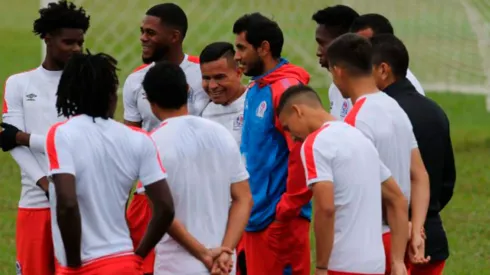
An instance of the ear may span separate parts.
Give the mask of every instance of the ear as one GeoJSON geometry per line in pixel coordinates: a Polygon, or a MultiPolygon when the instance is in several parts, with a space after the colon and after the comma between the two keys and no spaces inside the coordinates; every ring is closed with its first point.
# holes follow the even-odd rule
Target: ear
{"type": "Polygon", "coordinates": [[[386,63],[385,64],[384,62],[379,65],[379,69],[381,73],[381,78],[384,80],[386,80],[392,73],[391,67],[386,63]]]}
{"type": "Polygon", "coordinates": [[[52,38],[53,38],[51,34],[46,34],[46,35],[43,40],[44,40],[45,43],[48,47],[52,42],[52,38]]]}
{"type": "Polygon", "coordinates": [[[258,55],[261,57],[265,57],[266,55],[270,53],[270,43],[267,41],[262,41],[261,45],[257,48],[258,55]]]}
{"type": "Polygon", "coordinates": [[[170,39],[172,44],[178,43],[179,41],[183,40],[182,37],[182,35],[180,31],[175,29],[173,31],[172,29],[171,39],[170,39]]]}
{"type": "Polygon", "coordinates": [[[292,112],[296,114],[299,118],[300,117],[303,115],[303,111],[300,107],[299,105],[295,104],[294,103],[291,107],[292,112]]]}

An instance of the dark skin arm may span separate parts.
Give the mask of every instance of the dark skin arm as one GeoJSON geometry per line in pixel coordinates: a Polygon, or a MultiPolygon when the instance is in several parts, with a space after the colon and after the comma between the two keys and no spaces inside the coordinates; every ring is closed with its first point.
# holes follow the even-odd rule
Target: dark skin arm
{"type": "Polygon", "coordinates": [[[53,174],[53,180],[56,192],[57,206],[56,204],[57,220],[61,236],[64,246],[66,254],[67,266],[73,268],[77,268],[81,266],[81,220],[76,192],[75,177],[70,174],[53,174]]]}
{"type": "Polygon", "coordinates": [[[166,180],[161,180],[146,186],[145,187],[146,194],[150,200],[152,208],[152,217],[147,228],[147,230],[140,244],[135,250],[135,254],[143,258],[145,258],[161,239],[169,229],[174,219],[175,214],[173,200],[166,180]]]}
{"type": "Polygon", "coordinates": [[[142,127],[142,123],[141,121],[139,122],[135,122],[124,120],[124,124],[128,126],[130,126],[140,128],[142,127]]]}

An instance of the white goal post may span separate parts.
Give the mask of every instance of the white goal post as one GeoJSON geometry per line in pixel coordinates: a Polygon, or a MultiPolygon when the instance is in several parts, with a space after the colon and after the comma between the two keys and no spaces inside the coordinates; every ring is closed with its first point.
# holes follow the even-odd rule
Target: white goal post
{"type": "MultiPolygon", "coordinates": [[[[487,95],[487,108],[490,112],[490,21],[485,21],[482,12],[490,9],[490,4],[486,8],[478,5],[479,1],[455,0],[445,0],[442,6],[440,0],[377,0],[376,5],[364,0],[309,0],[307,5],[299,5],[296,0],[260,0],[241,1],[219,0],[175,0],[185,10],[189,21],[189,28],[185,43],[185,51],[196,56],[206,44],[218,40],[233,41],[232,24],[241,14],[258,11],[278,21],[285,35],[284,56],[297,64],[305,67],[311,75],[311,85],[317,88],[326,88],[331,82],[327,72],[319,67],[315,54],[316,48],[314,37],[315,24],[310,17],[314,12],[329,5],[342,4],[349,5],[360,13],[379,13],[385,15],[393,24],[396,35],[403,40],[410,52],[410,68],[421,82],[425,90],[435,92],[446,92],[487,95]]],[[[158,0],[71,0],[84,7],[91,16],[91,26],[86,38],[86,46],[93,51],[104,51],[114,56],[120,61],[121,77],[125,78],[129,72],[140,64],[139,24],[146,10],[154,4],[163,3],[158,0]]],[[[40,0],[41,8],[55,0],[40,0]]],[[[42,56],[46,47],[42,42],[42,56]]]]}

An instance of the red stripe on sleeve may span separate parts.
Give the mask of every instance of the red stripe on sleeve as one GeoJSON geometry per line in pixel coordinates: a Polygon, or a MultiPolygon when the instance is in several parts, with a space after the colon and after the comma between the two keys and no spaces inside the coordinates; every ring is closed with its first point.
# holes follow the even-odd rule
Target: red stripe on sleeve
{"type": "MultiPolygon", "coordinates": [[[[137,132],[140,132],[145,134],[149,137],[153,144],[154,144],[157,155],[158,162],[162,171],[166,174],[166,170],[163,165],[161,161],[160,155],[156,145],[153,139],[151,138],[150,133],[141,128],[136,127],[127,125],[126,126],[133,130],[137,132]]],[[[162,127],[168,123],[166,122],[163,123],[152,131],[152,133],[158,129],[162,127]]],[[[137,184],[137,188],[139,188],[141,183],[141,188],[142,186],[141,182],[138,182],[137,184]]]]}
{"type": "Polygon", "coordinates": [[[317,178],[318,174],[317,173],[316,164],[314,155],[313,148],[314,143],[317,136],[321,131],[329,126],[329,124],[326,124],[308,136],[304,143],[304,150],[305,160],[307,175],[307,179],[309,180],[317,178]]]}
{"type": "Polygon", "coordinates": [[[5,93],[6,95],[6,82],[5,80],[4,87],[3,100],[3,104],[2,113],[5,114],[8,112],[8,105],[7,103],[5,93]]]}
{"type": "Polygon", "coordinates": [[[47,137],[47,141],[46,152],[48,156],[49,165],[49,169],[52,170],[61,168],[60,167],[57,152],[55,141],[55,137],[57,128],[61,125],[65,123],[66,122],[59,122],[52,126],[48,132],[47,137]]]}
{"type": "Polygon", "coordinates": [[[357,116],[362,106],[365,102],[367,98],[365,97],[356,102],[351,110],[347,116],[345,117],[344,122],[345,122],[350,125],[355,127],[356,119],[357,116]]]}
{"type": "Polygon", "coordinates": [[[188,61],[189,61],[193,63],[198,64],[200,63],[199,57],[198,56],[194,56],[188,55],[188,59],[187,57],[188,61]]]}

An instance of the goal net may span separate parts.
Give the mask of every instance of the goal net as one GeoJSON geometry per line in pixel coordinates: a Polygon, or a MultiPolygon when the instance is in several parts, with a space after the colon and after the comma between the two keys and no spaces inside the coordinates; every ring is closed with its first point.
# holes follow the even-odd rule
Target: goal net
{"type": "MultiPolygon", "coordinates": [[[[384,14],[394,25],[396,35],[402,39],[408,47],[411,59],[410,68],[428,91],[442,91],[487,94],[489,90],[490,66],[490,17],[485,17],[484,11],[490,8],[487,0],[377,0],[375,5],[372,1],[358,0],[328,1],[324,0],[308,0],[302,4],[295,0],[251,0],[247,1],[227,0],[179,0],[175,1],[185,10],[189,21],[189,29],[185,42],[185,51],[196,56],[206,44],[218,40],[233,41],[232,24],[241,14],[258,11],[278,21],[285,35],[284,57],[304,67],[312,74],[311,85],[317,88],[327,88],[331,81],[328,73],[319,67],[315,54],[316,46],[314,38],[315,23],[310,19],[314,12],[329,5],[342,4],[351,6],[361,14],[371,12],[384,14]]],[[[163,1],[147,0],[132,1],[128,0],[75,0],[74,2],[85,7],[91,16],[91,27],[87,36],[86,46],[93,51],[102,51],[112,54],[120,61],[121,76],[123,80],[131,70],[140,64],[139,25],[148,7],[163,1]]]]}

